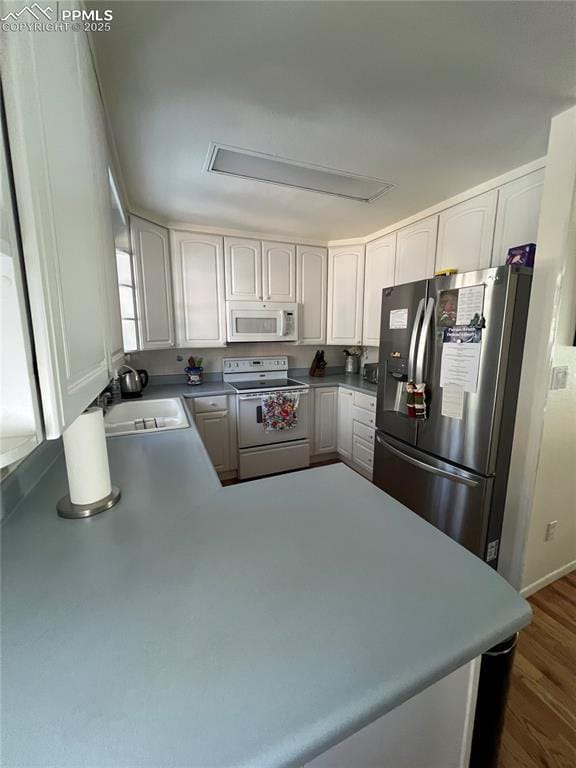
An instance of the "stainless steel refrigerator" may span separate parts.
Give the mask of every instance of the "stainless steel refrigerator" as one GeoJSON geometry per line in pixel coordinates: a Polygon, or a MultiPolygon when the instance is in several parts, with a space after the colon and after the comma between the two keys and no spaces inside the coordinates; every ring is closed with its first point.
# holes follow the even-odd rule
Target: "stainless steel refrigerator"
{"type": "Polygon", "coordinates": [[[445,276],[384,289],[382,303],[374,472],[375,484],[493,566],[497,567],[531,283],[531,269],[507,266],[445,276]],[[414,418],[408,407],[406,385],[410,382],[425,385],[425,419],[414,418]]]}

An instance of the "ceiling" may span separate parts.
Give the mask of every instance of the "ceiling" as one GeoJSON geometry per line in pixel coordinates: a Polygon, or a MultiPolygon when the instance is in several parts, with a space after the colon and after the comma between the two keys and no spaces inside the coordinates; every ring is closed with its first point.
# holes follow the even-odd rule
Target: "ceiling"
{"type": "Polygon", "coordinates": [[[576,102],[576,2],[118,2],[86,4],[113,9],[112,31],[95,35],[98,65],[130,206],[155,219],[322,240],[366,235],[473,186],[545,154],[550,117],[576,102]],[[208,173],[204,169],[211,141],[390,181],[396,188],[370,204],[312,192],[208,173]]]}

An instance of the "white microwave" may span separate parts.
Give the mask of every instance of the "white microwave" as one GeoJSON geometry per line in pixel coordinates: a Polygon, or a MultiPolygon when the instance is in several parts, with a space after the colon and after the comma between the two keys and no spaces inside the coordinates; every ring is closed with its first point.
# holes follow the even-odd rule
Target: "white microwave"
{"type": "Polygon", "coordinates": [[[230,301],[227,301],[227,341],[232,342],[291,341],[298,341],[297,303],[230,301]]]}

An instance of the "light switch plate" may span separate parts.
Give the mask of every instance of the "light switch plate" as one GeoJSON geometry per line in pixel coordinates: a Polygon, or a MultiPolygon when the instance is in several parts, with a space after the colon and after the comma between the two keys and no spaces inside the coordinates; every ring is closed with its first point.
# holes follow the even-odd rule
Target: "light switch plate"
{"type": "Polygon", "coordinates": [[[556,366],[552,368],[551,384],[550,389],[553,390],[566,389],[568,385],[568,375],[569,371],[568,366],[556,366]]]}

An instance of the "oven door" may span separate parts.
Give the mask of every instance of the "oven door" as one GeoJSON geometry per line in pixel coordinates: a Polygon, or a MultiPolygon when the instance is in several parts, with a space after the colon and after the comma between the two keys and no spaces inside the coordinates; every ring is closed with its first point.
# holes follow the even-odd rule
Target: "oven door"
{"type": "Polygon", "coordinates": [[[266,431],[262,422],[262,398],[265,393],[257,393],[241,394],[237,396],[237,405],[238,445],[240,449],[265,445],[283,443],[298,440],[308,439],[310,435],[309,404],[309,390],[298,390],[300,398],[297,414],[297,423],[294,429],[266,431]]]}
{"type": "Polygon", "coordinates": [[[229,342],[296,341],[298,337],[297,332],[297,305],[254,302],[227,302],[227,334],[229,342]]]}

